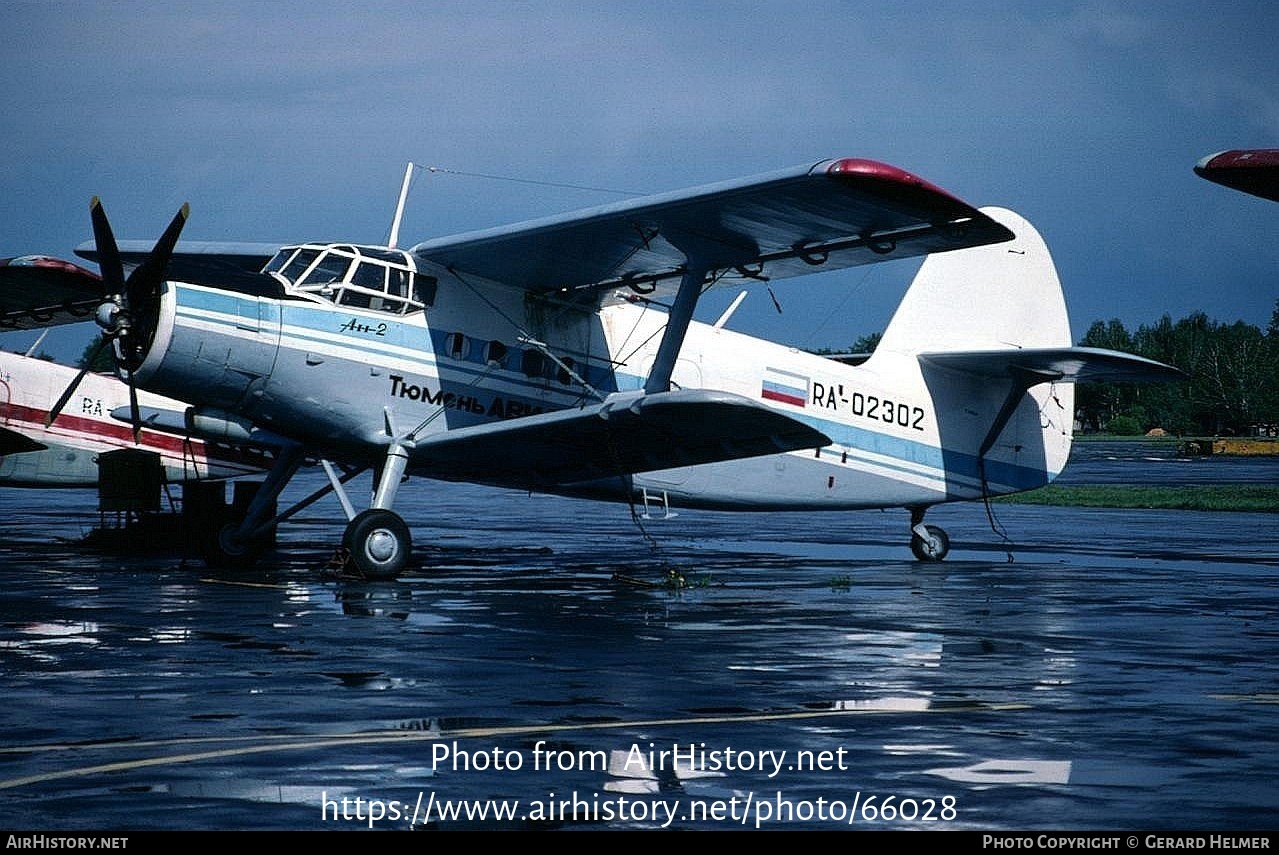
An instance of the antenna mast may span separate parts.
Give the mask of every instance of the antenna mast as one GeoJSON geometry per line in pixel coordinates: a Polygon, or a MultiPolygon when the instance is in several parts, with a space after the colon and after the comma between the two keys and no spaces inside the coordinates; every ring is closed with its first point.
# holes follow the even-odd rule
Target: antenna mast
{"type": "Polygon", "coordinates": [[[407,166],[388,239],[388,248],[396,248],[401,221],[413,172],[415,165],[410,161],[407,166]]]}

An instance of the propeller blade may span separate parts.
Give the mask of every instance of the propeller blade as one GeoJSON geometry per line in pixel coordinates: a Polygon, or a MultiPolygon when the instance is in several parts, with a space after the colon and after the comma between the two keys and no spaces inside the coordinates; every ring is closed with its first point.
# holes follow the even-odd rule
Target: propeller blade
{"type": "Polygon", "coordinates": [[[159,257],[163,259],[165,267],[171,257],[177,242],[189,216],[190,208],[189,203],[184,203],[152,250],[152,257],[159,257]]]}
{"type": "Polygon", "coordinates": [[[102,351],[111,340],[105,335],[100,337],[98,343],[90,355],[85,359],[83,367],[64,391],[46,417],[45,422],[46,427],[52,424],[68,402],[102,351]]]}
{"type": "Polygon", "coordinates": [[[156,244],[144,262],[131,273],[127,281],[128,298],[132,308],[137,308],[131,304],[150,300],[158,291],[177,242],[189,216],[189,204],[184,203],[156,244]]]}
{"type": "Polygon", "coordinates": [[[103,280],[104,294],[109,295],[123,293],[125,283],[122,264],[115,238],[99,197],[95,196],[91,201],[91,216],[98,259],[98,263],[103,280]]]}
{"type": "MultiPolygon", "coordinates": [[[[103,279],[104,299],[98,310],[98,321],[105,331],[91,358],[90,364],[108,342],[113,343],[116,367],[127,374],[134,442],[139,444],[142,427],[134,372],[144,355],[144,350],[154,330],[151,310],[155,309],[164,274],[189,215],[189,205],[184,203],[144,261],[125,278],[118,246],[100,200],[96,195],[91,202],[91,214],[98,260],[103,279]],[[136,339],[138,345],[130,345],[136,339]]],[[[87,371],[87,366],[62,396],[47,420],[51,423],[64,406],[87,371]]]]}
{"type": "Polygon", "coordinates": [[[130,370],[127,376],[130,400],[130,409],[134,440],[135,444],[139,444],[142,427],[136,384],[134,378],[134,373],[130,370]]]}

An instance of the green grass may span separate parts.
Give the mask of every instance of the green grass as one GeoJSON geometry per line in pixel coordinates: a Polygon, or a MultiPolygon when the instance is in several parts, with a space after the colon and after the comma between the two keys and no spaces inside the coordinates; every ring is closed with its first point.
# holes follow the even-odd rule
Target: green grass
{"type": "Polygon", "coordinates": [[[1004,503],[1106,508],[1260,512],[1279,513],[1279,486],[1243,484],[1237,485],[1165,486],[1119,485],[1049,486],[1025,493],[1002,497],[996,500],[1004,503]]]}
{"type": "Polygon", "coordinates": [[[1113,443],[1117,442],[1128,443],[1139,442],[1153,445],[1166,444],[1176,444],[1184,439],[1192,439],[1196,437],[1180,437],[1171,435],[1159,437],[1150,437],[1143,435],[1123,435],[1103,433],[1091,433],[1089,434],[1075,434],[1072,438],[1075,443],[1113,443]]]}

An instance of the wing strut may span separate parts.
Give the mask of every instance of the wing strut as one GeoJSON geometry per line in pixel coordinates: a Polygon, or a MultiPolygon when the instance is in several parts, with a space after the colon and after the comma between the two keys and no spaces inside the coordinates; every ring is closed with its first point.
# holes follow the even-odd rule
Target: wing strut
{"type": "Polygon", "coordinates": [[[672,374],[708,270],[705,266],[695,263],[690,259],[682,278],[673,304],[669,312],[667,324],[652,367],[644,387],[645,393],[651,394],[669,391],[672,374]]]}

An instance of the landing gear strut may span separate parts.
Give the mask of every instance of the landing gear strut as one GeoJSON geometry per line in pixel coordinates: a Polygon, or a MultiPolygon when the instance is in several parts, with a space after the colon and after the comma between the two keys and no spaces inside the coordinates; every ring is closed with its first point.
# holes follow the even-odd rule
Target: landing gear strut
{"type": "Polygon", "coordinates": [[[368,580],[386,580],[395,578],[407,565],[411,552],[411,535],[405,521],[390,509],[405,472],[408,456],[407,451],[402,445],[394,444],[388,449],[386,461],[381,471],[371,507],[351,518],[344,532],[343,545],[355,570],[368,580]]]}
{"type": "Polygon", "coordinates": [[[925,508],[911,508],[911,549],[918,561],[931,562],[940,562],[947,556],[950,547],[949,538],[942,527],[923,524],[925,508]]]}
{"type": "Polygon", "coordinates": [[[411,537],[407,523],[390,509],[407,467],[408,453],[404,445],[396,443],[390,447],[378,478],[372,506],[357,515],[341,486],[365,470],[350,468],[340,477],[328,461],[322,461],[331,484],[314,492],[283,513],[271,518],[275,501],[305,458],[299,445],[281,448],[273,466],[242,519],[215,527],[205,539],[204,550],[206,562],[214,566],[247,567],[253,563],[269,543],[268,537],[276,525],[295,514],[329,492],[336,492],[349,521],[344,533],[342,545],[350,565],[363,578],[371,580],[393,579],[407,567],[411,552],[411,537]]]}

